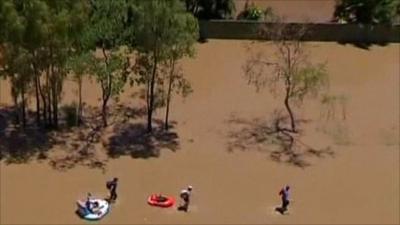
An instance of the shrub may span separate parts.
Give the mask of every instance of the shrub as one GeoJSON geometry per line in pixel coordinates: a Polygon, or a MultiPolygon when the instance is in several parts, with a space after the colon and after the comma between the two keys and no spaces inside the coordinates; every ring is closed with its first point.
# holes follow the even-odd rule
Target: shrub
{"type": "Polygon", "coordinates": [[[275,16],[273,12],[271,7],[268,7],[264,10],[261,9],[253,4],[250,5],[246,4],[244,10],[238,15],[238,19],[243,20],[249,20],[258,21],[263,20],[267,22],[270,22],[274,20],[275,16]]]}
{"type": "Polygon", "coordinates": [[[395,23],[399,21],[400,13],[400,1],[396,0],[342,0],[336,7],[334,15],[334,20],[343,23],[352,23],[375,24],[391,24],[395,23]]]}

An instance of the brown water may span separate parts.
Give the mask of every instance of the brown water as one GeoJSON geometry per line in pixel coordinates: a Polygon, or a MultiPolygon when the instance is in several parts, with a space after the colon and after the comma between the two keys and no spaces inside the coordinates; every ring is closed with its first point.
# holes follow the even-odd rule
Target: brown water
{"type": "MultiPolygon", "coordinates": [[[[306,101],[304,106],[296,114],[310,121],[302,126],[304,133],[302,140],[309,145],[320,147],[330,146],[335,153],[334,157],[327,156],[323,158],[311,157],[306,158],[312,165],[303,169],[284,163],[274,162],[269,158],[269,145],[250,146],[244,151],[228,151],[229,133],[238,129],[239,125],[227,122],[234,115],[238,118],[249,120],[256,118],[266,119],[275,108],[282,108],[281,101],[272,97],[266,89],[258,93],[245,82],[241,68],[246,58],[243,41],[212,40],[206,44],[198,45],[197,59],[184,61],[184,71],[193,84],[194,93],[184,101],[178,97],[174,99],[170,118],[177,122],[176,132],[179,136],[180,148],[175,152],[162,148],[159,158],[137,159],[126,156],[108,160],[106,173],[78,166],[66,172],[55,171],[45,162],[33,162],[22,165],[11,165],[1,164],[1,205],[0,224],[64,224],[83,223],[74,213],[76,199],[81,198],[89,191],[98,196],[106,196],[105,180],[117,175],[120,179],[118,204],[112,206],[111,213],[98,223],[111,224],[193,224],[197,223],[230,224],[263,224],[267,223],[328,224],[399,224],[399,214],[399,45],[392,44],[385,47],[372,47],[369,51],[331,43],[312,43],[311,56],[317,61],[326,61],[331,83],[331,93],[346,95],[348,100],[346,121],[341,121],[339,116],[334,120],[328,122],[319,116],[322,109],[316,101],[306,101]],[[168,195],[177,196],[180,189],[190,184],[195,188],[190,213],[182,213],[172,209],[159,209],[148,206],[145,201],[149,194],[161,192],[168,195]],[[278,191],[285,184],[291,184],[293,201],[289,207],[289,214],[284,216],[276,214],[273,209],[280,203],[278,191]],[[322,135],[321,128],[330,131],[337,128],[336,124],[342,124],[344,128],[334,135],[322,135]]],[[[92,83],[84,82],[84,101],[91,105],[99,105],[99,89],[92,83]]],[[[1,81],[1,103],[10,103],[9,88],[5,81],[1,81]]],[[[64,99],[67,103],[75,99],[72,83],[66,83],[64,99]]],[[[129,90],[120,100],[135,106],[143,103],[137,99],[131,99],[129,90]]],[[[104,155],[103,148],[99,145],[96,151],[104,155]]],[[[156,115],[162,119],[163,109],[156,115]]]]}
{"type": "MultiPolygon", "coordinates": [[[[271,7],[274,14],[284,18],[288,22],[303,22],[324,23],[329,22],[332,20],[335,10],[336,0],[248,0],[248,4],[252,5],[252,3],[261,9],[266,9],[267,7],[271,7]]],[[[237,15],[243,10],[247,0],[235,0],[236,13],[237,15]]]]}

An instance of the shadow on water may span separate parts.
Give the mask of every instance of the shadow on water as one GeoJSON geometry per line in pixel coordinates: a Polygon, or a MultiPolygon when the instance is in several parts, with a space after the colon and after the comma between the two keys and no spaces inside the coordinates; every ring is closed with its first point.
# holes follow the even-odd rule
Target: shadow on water
{"type": "MultiPolygon", "coordinates": [[[[284,163],[301,168],[305,168],[311,165],[307,157],[317,157],[321,158],[327,156],[334,156],[334,152],[328,147],[321,149],[316,149],[309,146],[301,141],[301,131],[297,134],[286,132],[279,125],[286,122],[287,118],[274,116],[272,121],[268,121],[256,118],[251,120],[245,119],[232,115],[227,121],[230,126],[232,126],[228,134],[228,139],[227,148],[228,152],[243,151],[247,151],[254,150],[267,153],[272,161],[280,163],[284,163]]],[[[304,123],[308,121],[296,121],[299,123],[304,123]]]]}
{"type": "Polygon", "coordinates": [[[113,158],[125,155],[129,155],[134,158],[144,158],[159,157],[161,149],[168,149],[174,152],[179,149],[179,142],[177,133],[173,131],[174,125],[172,124],[171,128],[167,131],[162,128],[162,121],[155,121],[156,126],[153,127],[153,133],[147,133],[147,124],[143,123],[125,123],[115,126],[114,131],[114,135],[110,137],[108,142],[105,147],[108,151],[108,155],[113,158]]]}
{"type": "MultiPolygon", "coordinates": [[[[0,160],[4,160],[5,164],[17,164],[30,162],[33,159],[43,160],[47,158],[47,153],[55,143],[55,141],[47,130],[35,127],[28,124],[26,128],[24,129],[13,123],[14,111],[13,107],[4,107],[0,109],[0,160]]],[[[33,115],[32,112],[27,112],[28,122],[33,115]]]]}
{"type": "MultiPolygon", "coordinates": [[[[89,108],[86,109],[88,115],[83,126],[70,130],[70,132],[64,132],[59,134],[59,139],[63,144],[63,145],[68,151],[65,156],[50,160],[50,164],[55,170],[63,171],[74,168],[77,165],[83,166],[94,169],[99,169],[106,172],[108,159],[99,157],[97,153],[99,152],[97,148],[102,141],[102,138],[105,130],[103,126],[99,109],[95,107],[89,108]]],[[[119,124],[126,124],[131,119],[136,119],[145,115],[145,108],[135,108],[119,104],[118,104],[112,108],[109,113],[109,125],[119,126],[119,124]]]]}
{"type": "MultiPolygon", "coordinates": [[[[82,166],[94,169],[99,169],[105,172],[109,156],[115,157],[125,154],[129,154],[137,158],[159,157],[160,149],[166,148],[175,151],[179,148],[178,135],[172,131],[163,131],[162,126],[162,121],[155,121],[156,126],[152,135],[146,133],[145,125],[141,124],[133,124],[129,123],[130,119],[139,119],[145,115],[145,109],[141,108],[132,108],[121,105],[117,105],[109,111],[110,125],[114,126],[113,134],[110,139],[110,144],[106,146],[107,152],[106,156],[101,157],[98,153],[104,138],[105,130],[102,126],[102,122],[99,109],[95,107],[85,107],[85,113],[82,125],[78,127],[72,127],[67,125],[61,113],[59,129],[55,130],[51,130],[39,127],[35,124],[35,115],[32,111],[27,113],[27,126],[24,128],[14,123],[15,111],[13,107],[6,107],[2,106],[0,109],[0,160],[8,164],[26,163],[36,160],[42,162],[46,162],[54,169],[60,171],[66,171],[77,166],[82,166]],[[58,154],[51,154],[56,151],[58,154]]],[[[170,130],[173,130],[173,122],[170,130]]]]}
{"type": "Polygon", "coordinates": [[[370,50],[371,47],[375,45],[376,46],[378,46],[383,47],[388,45],[390,43],[386,42],[360,42],[338,41],[338,43],[342,45],[346,45],[349,44],[354,46],[355,47],[365,50],[370,50]]]}

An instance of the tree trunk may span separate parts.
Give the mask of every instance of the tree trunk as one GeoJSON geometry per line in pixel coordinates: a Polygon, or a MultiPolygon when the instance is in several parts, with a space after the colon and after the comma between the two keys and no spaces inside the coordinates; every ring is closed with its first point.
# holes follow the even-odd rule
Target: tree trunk
{"type": "MultiPolygon", "coordinates": [[[[102,114],[103,126],[106,127],[108,126],[107,117],[107,104],[109,99],[111,95],[112,81],[111,74],[107,74],[107,82],[104,86],[104,81],[102,81],[102,97],[103,101],[102,108],[102,114]]],[[[104,44],[103,43],[102,51],[104,58],[104,60],[107,68],[109,66],[108,62],[108,58],[106,52],[104,44]]]]}
{"type": "Polygon", "coordinates": [[[293,113],[290,106],[289,101],[290,95],[291,97],[292,85],[292,80],[291,82],[292,74],[292,68],[291,51],[290,47],[286,46],[285,45],[287,52],[287,59],[286,64],[287,62],[287,71],[285,75],[286,80],[285,82],[286,90],[284,103],[288,113],[290,117],[291,129],[290,131],[296,133],[297,133],[296,126],[293,113]]]}
{"type": "Polygon", "coordinates": [[[53,123],[55,128],[58,128],[58,105],[57,90],[57,86],[56,81],[54,81],[52,91],[53,89],[52,93],[53,109],[53,123]]]}
{"type": "Polygon", "coordinates": [[[43,91],[41,84],[39,76],[38,78],[38,83],[37,83],[38,85],[39,93],[42,99],[43,105],[42,111],[43,117],[44,125],[47,125],[47,115],[46,111],[47,107],[45,94],[44,93],[44,89],[43,91]]]}
{"type": "Polygon", "coordinates": [[[35,76],[35,88],[36,106],[36,118],[37,126],[39,126],[41,125],[40,108],[40,104],[39,87],[39,83],[38,85],[39,81],[40,83],[38,73],[36,68],[33,64],[35,76]]]}
{"type": "Polygon", "coordinates": [[[77,125],[80,126],[82,122],[82,79],[81,75],[79,75],[78,80],[78,101],[77,118],[77,125]]]}
{"type": "Polygon", "coordinates": [[[102,114],[103,126],[106,127],[108,126],[107,117],[107,104],[109,97],[106,96],[103,100],[102,109],[102,114]]]}
{"type": "Polygon", "coordinates": [[[290,117],[291,129],[290,131],[295,133],[297,132],[296,127],[295,121],[294,119],[294,115],[291,109],[289,102],[289,88],[287,88],[284,102],[285,106],[290,117]]]}
{"type": "MultiPolygon", "coordinates": [[[[15,118],[14,116],[15,124],[19,124],[20,122],[20,107],[18,103],[18,94],[14,93],[13,95],[14,107],[15,107],[14,114],[15,118]]],[[[16,87],[11,87],[14,88],[16,87]]]]}
{"type": "Polygon", "coordinates": [[[52,108],[53,118],[53,122],[54,128],[58,128],[58,93],[57,75],[53,64],[51,75],[52,73],[51,80],[51,85],[52,103],[53,110],[52,108]]]}
{"type": "Polygon", "coordinates": [[[25,90],[24,83],[21,87],[21,108],[22,120],[22,124],[25,129],[26,126],[26,103],[25,94],[25,90]]]}
{"type": "Polygon", "coordinates": [[[148,125],[147,129],[150,134],[152,131],[152,116],[154,108],[154,92],[155,84],[157,69],[157,63],[158,63],[156,54],[154,54],[153,57],[154,57],[154,61],[152,74],[150,84],[150,94],[148,110],[148,115],[147,119],[148,125]]]}
{"type": "Polygon", "coordinates": [[[168,88],[167,95],[166,111],[165,120],[164,128],[167,130],[169,129],[169,125],[168,121],[169,117],[169,111],[171,98],[172,86],[174,79],[173,81],[175,62],[173,61],[171,66],[171,70],[170,72],[168,88]]]}
{"type": "Polygon", "coordinates": [[[33,69],[34,75],[35,88],[36,106],[36,120],[37,126],[40,126],[41,124],[40,105],[40,101],[39,88],[40,77],[38,69],[36,65],[35,59],[36,59],[35,51],[33,50],[30,51],[30,52],[33,58],[33,60],[31,63],[33,69]]]}
{"type": "Polygon", "coordinates": [[[47,102],[47,106],[48,124],[50,126],[52,126],[52,109],[51,111],[52,104],[51,95],[50,78],[50,72],[49,70],[46,79],[46,86],[47,102]]]}

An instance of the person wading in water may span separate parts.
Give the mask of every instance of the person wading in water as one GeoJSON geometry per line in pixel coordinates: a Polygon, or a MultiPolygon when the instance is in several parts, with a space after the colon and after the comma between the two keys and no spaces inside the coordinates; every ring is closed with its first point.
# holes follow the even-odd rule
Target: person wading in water
{"type": "Polygon", "coordinates": [[[115,202],[117,198],[117,194],[116,191],[118,183],[118,178],[113,178],[113,180],[107,182],[106,185],[107,189],[110,191],[110,195],[109,200],[111,202],[115,202]]]}
{"type": "Polygon", "coordinates": [[[180,194],[181,199],[183,200],[183,204],[182,204],[178,207],[178,211],[179,210],[187,212],[189,208],[190,198],[191,196],[192,186],[188,186],[187,188],[182,190],[180,194]]]}
{"type": "Polygon", "coordinates": [[[283,214],[288,210],[287,208],[290,202],[289,201],[289,192],[290,188],[287,184],[285,187],[280,190],[279,195],[281,196],[282,206],[275,209],[282,214],[283,214]]]}

